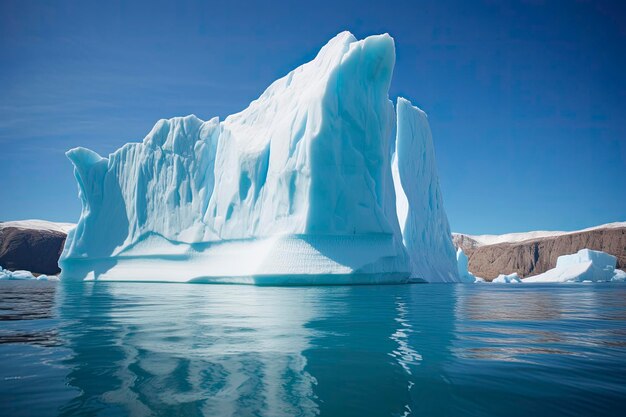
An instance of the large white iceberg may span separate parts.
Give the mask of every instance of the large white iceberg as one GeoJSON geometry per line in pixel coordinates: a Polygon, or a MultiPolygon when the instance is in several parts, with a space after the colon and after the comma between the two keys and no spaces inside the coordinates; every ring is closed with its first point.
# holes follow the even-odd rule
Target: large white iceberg
{"type": "Polygon", "coordinates": [[[589,281],[593,282],[619,280],[620,274],[616,274],[615,270],[616,262],[616,257],[601,251],[597,251],[588,249],[581,249],[577,253],[558,257],[556,267],[540,274],[523,279],[525,283],[571,282],[578,282],[589,281]]]}
{"type": "Polygon", "coordinates": [[[105,158],[85,148],[75,148],[66,153],[73,163],[83,208],[77,227],[70,232],[59,263],[63,278],[147,281],[188,281],[292,285],[305,284],[395,283],[417,278],[429,281],[459,281],[447,218],[442,205],[431,138],[425,114],[404,99],[399,99],[396,113],[388,95],[395,59],[394,40],[387,34],[359,40],[346,31],[333,38],[312,60],[279,79],[246,109],[220,122],[217,117],[205,122],[194,116],[159,121],[141,143],[128,144],[105,158]],[[400,223],[396,206],[396,194],[399,196],[400,223]]]}

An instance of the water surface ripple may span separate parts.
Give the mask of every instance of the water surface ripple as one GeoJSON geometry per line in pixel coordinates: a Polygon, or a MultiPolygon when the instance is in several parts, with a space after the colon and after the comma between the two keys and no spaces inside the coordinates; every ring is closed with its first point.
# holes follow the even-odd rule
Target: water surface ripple
{"type": "Polygon", "coordinates": [[[111,416],[461,416],[618,416],[626,410],[626,284],[522,285],[428,285],[284,288],[179,284],[89,283],[76,285],[45,282],[0,282],[0,416],[94,415],[111,416]]]}

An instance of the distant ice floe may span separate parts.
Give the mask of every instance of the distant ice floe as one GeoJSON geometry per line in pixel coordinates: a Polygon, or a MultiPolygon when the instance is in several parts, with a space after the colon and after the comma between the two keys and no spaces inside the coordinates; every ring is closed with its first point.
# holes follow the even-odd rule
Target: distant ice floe
{"type": "Polygon", "coordinates": [[[612,278],[611,281],[616,282],[626,282],[626,272],[616,269],[612,278]]]}
{"type": "MultiPolygon", "coordinates": [[[[572,282],[626,282],[626,272],[615,268],[617,259],[616,257],[601,251],[597,251],[589,249],[581,249],[576,253],[558,257],[556,267],[541,274],[525,278],[521,278],[518,273],[501,274],[490,282],[498,284],[505,283],[549,283],[572,282]]],[[[460,247],[457,251],[457,262],[458,272],[461,282],[486,282],[481,278],[475,277],[468,269],[468,258],[460,247]]]]}
{"type": "Polygon", "coordinates": [[[24,270],[20,270],[12,271],[4,269],[0,265],[0,280],[27,280],[50,281],[57,281],[59,280],[57,276],[48,276],[43,274],[36,277],[29,271],[24,270]]]}
{"type": "Polygon", "coordinates": [[[531,283],[568,282],[591,282],[616,281],[624,280],[625,272],[615,270],[617,258],[604,252],[587,249],[581,249],[577,253],[558,257],[556,267],[541,274],[525,278],[522,282],[531,283]]]}
{"type": "Polygon", "coordinates": [[[507,274],[501,274],[491,282],[495,283],[521,283],[522,281],[518,274],[516,273],[505,275],[507,274]]]}
{"type": "Polygon", "coordinates": [[[461,248],[459,248],[456,253],[458,273],[461,282],[468,283],[475,283],[486,282],[484,278],[477,277],[468,271],[468,260],[467,256],[461,248]]]}

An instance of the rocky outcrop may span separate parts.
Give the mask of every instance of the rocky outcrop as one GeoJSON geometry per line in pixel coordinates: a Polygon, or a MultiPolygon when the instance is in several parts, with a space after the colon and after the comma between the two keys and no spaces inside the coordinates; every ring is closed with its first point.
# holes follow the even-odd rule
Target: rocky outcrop
{"type": "Polygon", "coordinates": [[[58,260],[63,248],[66,237],[66,229],[56,224],[42,226],[42,222],[27,223],[23,222],[5,222],[0,224],[0,267],[11,270],[26,270],[38,274],[46,274],[51,275],[59,273],[58,260]]]}
{"type": "Polygon", "coordinates": [[[626,269],[626,224],[622,227],[599,227],[578,232],[572,232],[514,242],[506,242],[491,244],[482,244],[479,239],[468,235],[456,234],[453,239],[456,246],[461,247],[469,258],[468,270],[475,275],[490,280],[501,274],[517,273],[521,276],[525,277],[542,273],[555,267],[558,256],[575,253],[579,250],[586,248],[605,252],[617,257],[617,268],[626,269]]]}

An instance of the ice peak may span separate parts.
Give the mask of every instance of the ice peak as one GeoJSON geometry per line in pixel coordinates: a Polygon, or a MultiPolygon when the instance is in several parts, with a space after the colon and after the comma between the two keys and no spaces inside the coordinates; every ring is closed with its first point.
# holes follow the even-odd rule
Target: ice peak
{"type": "Polygon", "coordinates": [[[317,55],[315,59],[317,59],[330,54],[334,54],[338,53],[341,54],[345,53],[348,49],[351,43],[356,42],[357,38],[349,31],[344,31],[339,33],[327,42],[320,50],[317,55]]]}
{"type": "Polygon", "coordinates": [[[428,114],[422,109],[413,103],[408,99],[398,95],[396,103],[396,109],[403,107],[419,115],[419,117],[425,121],[425,123],[428,123],[428,114]]]}
{"type": "Polygon", "coordinates": [[[76,167],[81,166],[87,166],[92,165],[106,158],[104,158],[94,151],[83,147],[76,147],[67,151],[65,154],[76,167]]]}

